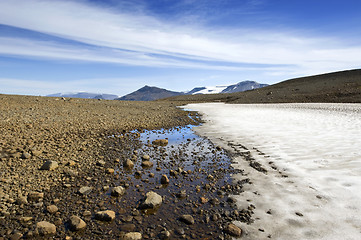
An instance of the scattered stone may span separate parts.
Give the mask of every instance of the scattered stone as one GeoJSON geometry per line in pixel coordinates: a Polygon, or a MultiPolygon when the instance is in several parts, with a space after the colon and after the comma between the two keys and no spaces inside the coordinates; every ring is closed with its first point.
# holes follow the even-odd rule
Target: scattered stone
{"type": "Polygon", "coordinates": [[[182,199],[186,198],[187,197],[186,190],[182,190],[176,194],[176,197],[182,199]]]}
{"type": "Polygon", "coordinates": [[[23,234],[19,232],[17,232],[15,233],[10,236],[10,240],[18,240],[22,238],[23,236],[23,234]]]}
{"type": "Polygon", "coordinates": [[[41,221],[36,224],[36,232],[41,236],[53,235],[56,234],[56,226],[53,224],[46,221],[41,221]]]}
{"type": "Polygon", "coordinates": [[[115,170],[111,168],[107,168],[106,171],[106,173],[110,174],[114,174],[115,170]]]}
{"type": "Polygon", "coordinates": [[[184,235],[185,234],[185,230],[182,228],[176,228],[175,231],[176,234],[179,235],[184,235]]]}
{"type": "Polygon", "coordinates": [[[148,155],[143,155],[142,158],[144,161],[149,161],[150,160],[150,156],[148,155]]]}
{"type": "Polygon", "coordinates": [[[102,221],[106,221],[109,222],[115,219],[115,212],[111,210],[107,210],[103,211],[100,211],[95,214],[95,219],[102,221]]]}
{"type": "Polygon", "coordinates": [[[83,212],[83,216],[88,217],[86,216],[91,216],[91,211],[87,210],[83,212]]]}
{"type": "Polygon", "coordinates": [[[158,207],[162,204],[162,197],[158,194],[152,191],[151,191],[146,194],[146,198],[144,202],[141,204],[141,208],[144,209],[154,209],[158,207]]]}
{"type": "Polygon", "coordinates": [[[42,153],[42,151],[36,150],[32,150],[32,155],[35,156],[40,156],[42,153]]]}
{"type": "Polygon", "coordinates": [[[79,231],[85,228],[86,227],[86,223],[79,217],[74,215],[72,216],[71,216],[68,222],[69,226],[69,229],[72,231],[79,231]]]}
{"type": "Polygon", "coordinates": [[[303,217],[303,214],[299,212],[296,212],[295,214],[300,217],[303,217]]]}
{"type": "Polygon", "coordinates": [[[214,177],[212,175],[208,175],[207,178],[209,180],[214,180],[214,177]]]}
{"type": "Polygon", "coordinates": [[[169,180],[167,176],[168,175],[162,175],[161,180],[161,184],[169,184],[169,180]]]}
{"type": "Polygon", "coordinates": [[[203,197],[200,197],[200,201],[203,205],[204,204],[208,202],[208,199],[203,197]]]}
{"type": "Polygon", "coordinates": [[[103,166],[107,163],[103,160],[100,160],[95,164],[98,166],[103,166]]]}
{"type": "Polygon", "coordinates": [[[113,188],[112,187],[111,196],[113,196],[118,197],[123,195],[125,194],[125,190],[122,186],[118,186],[113,188]]]}
{"type": "Polygon", "coordinates": [[[224,228],[224,232],[234,237],[240,237],[242,234],[242,230],[238,227],[235,225],[231,223],[229,224],[224,228]]]}
{"type": "Polygon", "coordinates": [[[28,204],[28,202],[27,197],[23,196],[20,196],[17,200],[17,204],[21,205],[24,204],[28,204]]]}
{"type": "Polygon", "coordinates": [[[22,153],[21,158],[23,159],[27,159],[31,158],[31,154],[27,152],[23,152],[25,153],[22,153]]]}
{"type": "Polygon", "coordinates": [[[79,173],[78,172],[71,169],[64,169],[64,174],[68,176],[78,176],[79,173]]]}
{"type": "Polygon", "coordinates": [[[213,205],[219,205],[220,203],[219,199],[215,198],[214,198],[210,200],[210,203],[213,205]]]}
{"type": "Polygon", "coordinates": [[[49,205],[51,206],[47,206],[47,211],[52,214],[56,213],[58,211],[58,207],[54,205],[49,205]]]}
{"type": "Polygon", "coordinates": [[[129,159],[128,159],[124,162],[123,166],[126,168],[130,169],[134,167],[134,165],[133,161],[132,161],[129,159]]]}
{"type": "Polygon", "coordinates": [[[135,230],[136,226],[134,224],[128,223],[130,224],[125,224],[120,227],[121,231],[128,232],[133,232],[135,230]]]}
{"type": "Polygon", "coordinates": [[[28,201],[31,201],[38,202],[39,200],[44,198],[44,193],[38,192],[31,192],[28,194],[28,198],[27,196],[28,201]]]}
{"type": "Polygon", "coordinates": [[[153,166],[153,162],[149,161],[143,161],[141,165],[143,166],[141,167],[145,167],[148,168],[153,166]]]}
{"type": "Polygon", "coordinates": [[[91,192],[93,188],[92,187],[84,186],[80,188],[78,192],[82,195],[86,195],[90,193],[91,192]]]}
{"type": "Polygon", "coordinates": [[[66,166],[75,166],[76,164],[76,162],[72,160],[70,160],[70,161],[66,163],[66,166]]]}
{"type": "Polygon", "coordinates": [[[171,234],[168,230],[164,230],[160,232],[162,233],[159,234],[159,238],[162,240],[166,240],[170,238],[171,234]]]}
{"type": "Polygon", "coordinates": [[[142,234],[138,232],[128,232],[130,233],[126,233],[122,238],[122,240],[141,240],[142,238],[142,234]]]}
{"type": "Polygon", "coordinates": [[[179,219],[181,221],[187,224],[187,225],[191,225],[195,223],[194,218],[190,215],[181,215],[179,219]]]}
{"type": "Polygon", "coordinates": [[[168,140],[166,139],[157,139],[156,141],[155,139],[152,143],[153,145],[166,146],[168,145],[168,140]]]}
{"type": "Polygon", "coordinates": [[[28,222],[34,219],[33,218],[33,217],[22,217],[21,216],[20,221],[26,223],[24,222],[28,222]]]}
{"type": "Polygon", "coordinates": [[[45,162],[40,169],[41,170],[50,170],[48,171],[55,170],[57,167],[58,169],[58,163],[55,161],[49,160],[45,162]]]}

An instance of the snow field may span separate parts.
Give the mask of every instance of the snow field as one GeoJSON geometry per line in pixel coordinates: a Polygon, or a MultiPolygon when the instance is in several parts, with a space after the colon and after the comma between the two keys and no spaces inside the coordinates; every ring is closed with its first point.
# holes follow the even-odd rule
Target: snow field
{"type": "Polygon", "coordinates": [[[238,179],[251,178],[252,184],[246,186],[245,192],[237,197],[237,203],[241,209],[251,204],[256,206],[254,217],[256,223],[246,226],[239,223],[245,233],[242,239],[298,239],[361,239],[361,104],[238,104],[209,103],[205,104],[191,104],[184,107],[201,112],[206,123],[194,129],[200,134],[208,137],[217,144],[230,149],[228,142],[234,144],[232,151],[250,151],[253,157],[268,170],[267,175],[256,171],[241,157],[237,158],[234,167],[245,169],[247,176],[233,176],[238,179]],[[245,146],[247,150],[243,149],[239,144],[245,146]]]}

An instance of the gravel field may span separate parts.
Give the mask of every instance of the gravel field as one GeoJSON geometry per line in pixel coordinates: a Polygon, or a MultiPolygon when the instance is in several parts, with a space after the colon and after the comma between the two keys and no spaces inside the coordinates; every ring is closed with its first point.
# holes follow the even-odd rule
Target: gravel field
{"type": "Polygon", "coordinates": [[[189,125],[199,124],[198,114],[181,110],[170,102],[134,102],[0,95],[0,135],[0,239],[122,239],[126,240],[143,239],[229,239],[233,236],[242,236],[242,230],[230,222],[237,220],[246,224],[251,223],[254,206],[248,205],[238,210],[234,199],[228,196],[241,193],[247,181],[232,182],[230,174],[242,174],[242,170],[236,170],[231,167],[231,158],[225,150],[194,134],[189,125]]]}
{"type": "MultiPolygon", "coordinates": [[[[168,128],[176,126],[184,126],[195,122],[189,118],[187,113],[176,108],[170,103],[165,103],[106,101],[79,99],[70,99],[24,96],[0,95],[0,132],[1,136],[0,141],[0,239],[21,236],[34,229],[35,225],[34,218],[39,219],[38,215],[33,213],[26,215],[28,206],[35,209],[45,220],[48,213],[47,206],[54,205],[63,199],[53,199],[43,193],[51,193],[56,186],[62,185],[73,178],[81,180],[95,171],[104,172],[113,170],[115,162],[107,163],[107,167],[98,168],[97,163],[104,159],[108,150],[106,144],[109,139],[108,136],[121,133],[125,135],[124,141],[127,141],[126,133],[133,130],[168,128]],[[42,166],[46,161],[52,161],[46,166],[42,166]]],[[[58,225],[65,221],[58,211],[58,225]]]]}

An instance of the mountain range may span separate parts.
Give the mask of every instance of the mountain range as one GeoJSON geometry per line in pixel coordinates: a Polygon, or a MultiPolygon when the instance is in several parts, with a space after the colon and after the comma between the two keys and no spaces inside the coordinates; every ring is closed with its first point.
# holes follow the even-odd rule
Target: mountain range
{"type": "Polygon", "coordinates": [[[108,94],[91,93],[85,92],[79,92],[75,93],[58,93],[47,95],[47,97],[60,97],[73,98],[77,98],[94,99],[98,99],[111,100],[115,99],[119,97],[118,95],[108,94]]]}
{"type": "Polygon", "coordinates": [[[236,84],[223,86],[201,87],[196,87],[189,91],[184,92],[180,92],[170,91],[169,90],[156,87],[145,86],[141,88],[136,91],[116,99],[117,100],[140,101],[149,101],[176,96],[185,95],[210,94],[225,93],[229,93],[245,91],[259,88],[264,87],[269,85],[265,84],[261,84],[253,81],[244,81],[236,84]]]}
{"type": "Polygon", "coordinates": [[[206,94],[229,93],[238,92],[250,90],[268,86],[267,84],[262,84],[252,81],[245,81],[235,84],[231,85],[219,86],[197,87],[189,91],[181,92],[171,91],[166,89],[155,87],[147,86],[147,85],[133,92],[121,97],[116,96],[118,95],[106,94],[102,94],[82,92],[74,93],[59,93],[48,95],[46,96],[51,97],[58,97],[79,98],[98,99],[113,100],[136,101],[150,101],[165,98],[182,95],[191,95],[206,94]]]}
{"type": "Polygon", "coordinates": [[[240,92],[251,90],[268,86],[268,84],[261,84],[254,81],[244,81],[236,84],[225,86],[205,87],[197,87],[186,93],[186,95],[205,94],[227,93],[240,92]]]}

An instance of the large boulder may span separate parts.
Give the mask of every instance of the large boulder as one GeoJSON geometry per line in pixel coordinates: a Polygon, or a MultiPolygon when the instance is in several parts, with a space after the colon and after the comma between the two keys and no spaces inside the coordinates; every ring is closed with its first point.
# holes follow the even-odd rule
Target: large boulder
{"type": "Polygon", "coordinates": [[[145,201],[142,203],[140,207],[143,209],[154,209],[158,207],[162,204],[162,197],[158,194],[152,191],[151,191],[146,194],[146,196],[145,201]]]}
{"type": "Polygon", "coordinates": [[[120,239],[125,240],[141,240],[142,238],[142,234],[138,232],[131,232],[124,234],[124,236],[120,239]]]}
{"type": "Polygon", "coordinates": [[[69,226],[69,229],[72,231],[79,231],[85,228],[86,227],[86,223],[79,217],[74,215],[72,216],[71,216],[68,222],[69,226]]]}
{"type": "Polygon", "coordinates": [[[125,193],[125,188],[122,187],[122,186],[119,186],[112,188],[111,195],[112,196],[118,197],[124,195],[125,193]]]}
{"type": "Polygon", "coordinates": [[[53,224],[46,221],[41,221],[36,224],[36,232],[41,236],[53,235],[56,234],[56,226],[53,224]]]}

